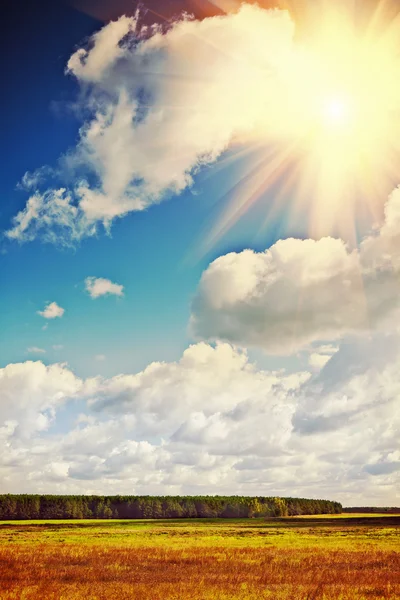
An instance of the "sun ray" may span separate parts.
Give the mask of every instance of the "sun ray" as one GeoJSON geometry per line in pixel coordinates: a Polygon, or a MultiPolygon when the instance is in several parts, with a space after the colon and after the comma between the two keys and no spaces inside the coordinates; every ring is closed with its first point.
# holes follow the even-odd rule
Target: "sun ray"
{"type": "MultiPolygon", "coordinates": [[[[296,26],[292,45],[289,52],[278,54],[272,68],[276,70],[276,87],[271,94],[270,72],[275,58],[262,42],[248,55],[252,57],[245,65],[239,46],[228,46],[202,35],[200,27],[192,34],[198,37],[208,54],[221,59],[221,65],[232,67],[232,76],[241,80],[241,87],[248,88],[234,105],[231,112],[248,109],[251,122],[254,113],[254,130],[239,132],[231,143],[237,148],[258,149],[256,168],[250,165],[241,182],[233,186],[229,196],[231,206],[225,209],[204,244],[205,248],[214,243],[259,200],[270,203],[266,212],[270,218],[284,201],[292,207],[293,215],[308,213],[310,235],[317,237],[335,233],[354,243],[354,222],[362,204],[373,221],[381,216],[383,200],[397,181],[400,148],[400,7],[392,0],[258,0],[259,8],[277,8],[288,10],[296,26]]],[[[207,3],[206,17],[241,11],[242,2],[238,0],[214,0],[207,3]]],[[[191,76],[165,72],[159,74],[177,87],[175,97],[179,98],[180,86],[191,86],[191,76]]],[[[161,10],[161,2],[148,1],[145,9],[168,22],[171,12],[161,10]]],[[[171,111],[180,110],[181,106],[166,103],[162,110],[171,111]]],[[[187,7],[201,6],[199,0],[189,0],[187,7]]],[[[197,75],[193,85],[201,85],[201,76],[197,75]]],[[[226,110],[230,110],[230,99],[226,99],[226,110]]],[[[82,0],[82,5],[91,4],[92,0],[82,0]]],[[[101,7],[108,4],[102,0],[101,7]]]]}
{"type": "Polygon", "coordinates": [[[358,18],[359,2],[320,2],[294,1],[286,4],[291,13],[300,19],[302,26],[286,64],[281,65],[282,94],[274,103],[269,101],[264,124],[261,120],[253,139],[242,140],[244,144],[272,138],[279,149],[272,160],[266,145],[264,174],[258,169],[249,177],[243,177],[244,184],[234,188],[231,198],[232,207],[226,210],[209,238],[215,241],[235,223],[239,217],[274,185],[274,204],[291,194],[295,211],[308,210],[311,236],[318,237],[335,232],[354,244],[354,221],[360,203],[364,204],[373,221],[382,216],[383,201],[397,180],[400,149],[400,10],[387,0],[377,3],[366,2],[362,20],[358,18]],[[292,164],[292,169],[281,169],[295,146],[297,162],[292,164]]]}
{"type": "MultiPolygon", "coordinates": [[[[264,148],[263,153],[258,153],[258,162],[254,163],[257,159],[253,158],[253,168],[244,174],[239,180],[219,201],[227,205],[221,216],[208,234],[203,236],[200,246],[197,250],[197,256],[204,256],[240,219],[253,205],[259,201],[270,187],[279,180],[288,169],[291,160],[296,155],[296,144],[278,149],[270,149],[267,155],[264,148]]],[[[270,218],[273,211],[279,209],[279,201],[269,205],[269,212],[270,218]]],[[[238,160],[238,156],[234,156],[232,160],[238,160]]]]}

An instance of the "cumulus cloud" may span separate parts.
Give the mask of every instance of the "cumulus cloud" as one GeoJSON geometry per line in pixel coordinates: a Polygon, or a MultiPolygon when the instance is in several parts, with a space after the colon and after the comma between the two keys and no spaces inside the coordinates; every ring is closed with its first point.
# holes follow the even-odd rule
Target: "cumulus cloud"
{"type": "Polygon", "coordinates": [[[44,318],[49,319],[61,318],[64,314],[65,313],[65,309],[61,307],[55,302],[51,302],[46,305],[43,311],[38,311],[37,314],[38,314],[44,318]]]}
{"type": "MultiPolygon", "coordinates": [[[[154,436],[172,437],[177,442],[183,439],[188,441],[193,433],[192,443],[198,443],[202,436],[210,435],[209,429],[227,431],[224,420],[232,433],[240,424],[240,416],[252,408],[254,412],[254,431],[248,433],[248,444],[253,445],[255,432],[261,428],[256,423],[258,411],[267,410],[263,405],[270,398],[269,408],[271,413],[269,423],[263,425],[263,437],[274,439],[279,443],[284,443],[286,433],[290,428],[291,402],[286,398],[288,391],[299,386],[309,375],[303,373],[286,377],[282,374],[258,371],[249,363],[246,353],[237,351],[227,344],[220,344],[214,348],[202,342],[187,349],[178,363],[153,363],[137,375],[122,375],[109,379],[91,379],[86,381],[85,391],[92,409],[113,414],[135,415],[136,429],[142,440],[154,436]],[[280,421],[284,413],[287,418],[280,421]]],[[[231,437],[226,443],[233,447],[234,442],[231,437]]]]}
{"type": "Polygon", "coordinates": [[[106,295],[110,295],[123,296],[124,292],[124,286],[119,284],[114,283],[107,279],[103,278],[88,277],[85,281],[85,287],[91,298],[94,299],[106,295]]]}
{"type": "Polygon", "coordinates": [[[316,374],[275,372],[257,369],[244,352],[225,344],[215,346],[199,343],[188,348],[177,362],[151,364],[141,372],[108,378],[97,377],[82,381],[65,365],[44,366],[41,362],[10,365],[0,371],[0,434],[4,450],[0,457],[0,468],[5,491],[23,491],[27,479],[34,491],[113,493],[117,489],[121,493],[219,493],[278,494],[331,497],[353,505],[360,493],[372,504],[395,504],[399,480],[398,434],[400,423],[397,368],[400,352],[399,337],[382,335],[365,344],[355,340],[341,346],[324,368],[316,374]],[[78,402],[81,414],[65,433],[57,433],[57,412],[67,403],[78,402]]]}
{"type": "Polygon", "coordinates": [[[371,475],[390,485],[398,485],[399,481],[396,465],[398,458],[398,434],[400,427],[400,413],[398,401],[399,383],[396,373],[399,357],[399,340],[397,336],[380,335],[368,341],[355,340],[340,349],[318,376],[309,381],[300,394],[293,420],[295,446],[300,453],[308,446],[318,462],[324,462],[337,472],[344,471],[362,487],[371,475]]]}
{"type": "Polygon", "coordinates": [[[400,237],[400,190],[398,187],[391,195],[385,207],[385,221],[378,231],[364,239],[358,249],[350,249],[341,239],[325,238],[314,240],[287,239],[279,241],[266,251],[259,253],[249,250],[238,253],[233,252],[217,259],[203,273],[192,308],[191,327],[195,335],[207,339],[219,339],[245,346],[258,346],[271,353],[286,354],[318,341],[335,340],[350,334],[369,330],[393,317],[399,309],[400,237]]]}
{"type": "Polygon", "coordinates": [[[73,397],[81,386],[80,380],[64,365],[56,365],[46,366],[41,362],[33,362],[29,361],[24,363],[12,364],[0,369],[0,431],[6,431],[9,437],[26,436],[38,431],[47,429],[54,418],[56,409],[68,398],[73,397]]]}
{"type": "MultiPolygon", "coordinates": [[[[78,146],[63,157],[61,168],[73,173],[77,184],[68,190],[62,187],[34,193],[23,210],[15,217],[13,227],[5,234],[12,239],[28,241],[40,235],[47,241],[70,243],[96,233],[98,222],[108,227],[114,218],[145,208],[183,190],[192,184],[195,173],[203,166],[216,160],[233,141],[246,139],[262,125],[272,142],[285,98],[293,97],[285,92],[285,79],[292,49],[294,25],[286,11],[265,10],[257,6],[244,4],[236,13],[197,21],[184,17],[165,30],[159,27],[141,27],[136,18],[121,17],[118,21],[110,23],[92,37],[87,47],[78,49],[68,60],[67,72],[82,85],[83,113],[91,115],[81,128],[78,146]]],[[[24,179],[28,189],[42,180],[43,168],[39,175],[28,174],[24,179]]]]}

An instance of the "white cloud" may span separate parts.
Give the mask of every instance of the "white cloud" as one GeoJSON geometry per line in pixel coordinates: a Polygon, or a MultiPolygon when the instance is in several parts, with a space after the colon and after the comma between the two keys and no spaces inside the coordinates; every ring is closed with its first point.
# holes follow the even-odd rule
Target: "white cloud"
{"type": "Polygon", "coordinates": [[[311,353],[308,360],[309,364],[310,367],[315,370],[319,370],[325,366],[330,359],[331,357],[328,355],[321,354],[317,353],[311,353]]]}
{"type": "Polygon", "coordinates": [[[49,319],[60,318],[64,315],[65,311],[65,309],[61,307],[55,302],[51,302],[46,305],[43,311],[38,311],[37,314],[38,314],[44,318],[49,319]]]}
{"type": "Polygon", "coordinates": [[[82,48],[76,51],[71,57],[68,62],[68,70],[82,81],[95,82],[101,81],[116,61],[124,55],[126,51],[121,42],[128,33],[134,31],[136,27],[135,19],[130,18],[122,15],[117,21],[109,23],[108,25],[92,36],[92,48],[88,50],[82,48]]]}
{"type": "Polygon", "coordinates": [[[32,172],[27,171],[22,178],[21,182],[17,184],[17,189],[28,191],[36,189],[39,185],[45,181],[48,177],[52,175],[52,170],[49,166],[44,166],[32,172]]]}
{"type": "Polygon", "coordinates": [[[106,360],[106,356],[103,354],[99,354],[95,356],[95,360],[101,362],[106,360]]]}
{"type": "MultiPolygon", "coordinates": [[[[260,9],[257,5],[243,5],[237,13],[196,21],[185,18],[175,23],[164,33],[160,28],[141,28],[136,19],[124,17],[107,25],[92,37],[88,48],[80,48],[69,58],[67,72],[78,80],[84,90],[82,113],[92,115],[81,127],[79,144],[61,160],[61,171],[66,168],[78,183],[68,191],[62,187],[35,193],[14,220],[13,227],[5,234],[12,239],[28,242],[40,234],[46,241],[70,243],[96,233],[98,222],[108,227],[114,218],[145,208],[183,190],[192,184],[194,174],[204,165],[214,162],[234,140],[245,139],[262,126],[273,141],[277,124],[286,125],[280,116],[284,99],[293,96],[284,92],[283,82],[292,50],[294,25],[286,11],[260,9]]],[[[25,179],[29,187],[42,178],[30,173],[25,179]]]]}
{"type": "MultiPolygon", "coordinates": [[[[92,379],[86,381],[84,391],[93,410],[117,414],[134,415],[136,431],[142,440],[155,436],[170,437],[178,441],[183,438],[187,441],[193,431],[193,442],[200,439],[210,427],[215,431],[218,427],[223,430],[223,422],[217,425],[215,421],[226,420],[232,433],[240,422],[240,416],[259,404],[259,410],[264,410],[263,403],[271,408],[269,423],[263,425],[263,438],[276,439],[278,444],[284,443],[286,430],[290,430],[291,402],[286,398],[288,390],[297,388],[309,375],[301,373],[293,377],[286,377],[282,374],[258,371],[248,361],[246,353],[239,352],[224,343],[215,347],[200,343],[187,349],[178,363],[152,363],[142,372],[135,375],[122,375],[109,379],[92,379]],[[280,419],[285,412],[286,419],[280,419]]],[[[259,428],[255,418],[253,434],[248,430],[248,444],[254,444],[254,436],[259,428]]]]}
{"type": "Polygon", "coordinates": [[[399,339],[394,336],[378,336],[366,343],[354,341],[343,345],[318,374],[270,372],[257,369],[244,353],[224,343],[214,347],[202,343],[189,347],[178,362],[151,364],[142,372],[109,378],[92,378],[82,382],[64,365],[45,366],[39,362],[11,365],[0,371],[0,437],[4,441],[0,461],[0,468],[5,491],[23,491],[27,479],[33,491],[112,493],[116,488],[121,493],[214,493],[279,494],[335,498],[349,504],[355,504],[361,493],[367,504],[396,504],[399,480],[398,432],[400,425],[398,371],[400,352],[399,339]],[[79,400],[79,411],[86,401],[86,409],[66,433],[49,429],[62,405],[79,400]]]}
{"type": "Polygon", "coordinates": [[[47,351],[43,349],[38,347],[28,347],[27,350],[28,353],[41,354],[47,353],[45,352],[47,351]]]}
{"type": "MultiPolygon", "coordinates": [[[[366,498],[365,485],[370,498],[377,497],[379,492],[373,489],[374,485],[387,485],[392,491],[400,483],[396,460],[396,453],[398,449],[398,434],[400,427],[400,413],[398,400],[399,388],[397,369],[399,357],[399,339],[394,336],[377,336],[369,341],[357,341],[343,346],[327,365],[323,371],[302,390],[293,420],[295,443],[293,449],[301,453],[308,447],[316,462],[342,477],[344,472],[351,486],[344,493],[349,494],[351,488],[356,496],[357,485],[362,496],[366,498]]],[[[393,495],[394,502],[400,497],[393,495]]]]}
{"type": "Polygon", "coordinates": [[[72,397],[79,389],[82,382],[63,365],[56,365],[46,366],[40,362],[33,362],[29,361],[24,363],[12,364],[0,369],[0,431],[2,424],[8,431],[10,436],[30,435],[36,431],[47,429],[54,418],[56,408],[62,404],[67,398],[72,397]]]}
{"type": "Polygon", "coordinates": [[[259,253],[249,250],[238,253],[233,252],[217,259],[203,273],[192,308],[191,327],[195,335],[207,339],[219,339],[245,346],[258,346],[271,353],[282,354],[291,353],[313,342],[339,339],[352,333],[367,332],[386,321],[393,329],[393,320],[400,307],[400,219],[400,188],[391,194],[385,208],[385,222],[375,234],[365,238],[358,249],[350,250],[342,240],[330,238],[315,240],[288,239],[279,241],[266,251],[259,253]]]}
{"type": "Polygon", "coordinates": [[[320,346],[319,345],[316,349],[316,350],[319,354],[332,356],[333,355],[339,350],[339,347],[333,344],[325,344],[320,346]]]}
{"type": "Polygon", "coordinates": [[[52,346],[52,349],[56,351],[61,350],[65,347],[64,346],[60,344],[57,344],[52,346]]]}
{"type": "Polygon", "coordinates": [[[85,286],[86,290],[93,299],[106,295],[110,295],[123,296],[124,292],[124,286],[119,284],[114,283],[107,279],[103,278],[88,277],[85,281],[85,286]]]}
{"type": "Polygon", "coordinates": [[[315,351],[311,352],[308,358],[308,363],[312,370],[317,371],[323,368],[328,362],[331,358],[339,349],[339,348],[331,344],[327,344],[318,347],[314,349],[315,351]]]}
{"type": "MultiPolygon", "coordinates": [[[[48,190],[44,193],[36,192],[30,197],[24,209],[17,214],[13,221],[13,227],[4,233],[8,238],[24,242],[33,241],[39,234],[45,242],[70,245],[86,236],[93,236],[96,232],[96,227],[87,218],[81,208],[73,204],[73,195],[64,188],[53,190],[48,190]]],[[[76,193],[80,194],[80,187],[76,193]]],[[[82,195],[85,193],[82,188],[82,195]]]]}

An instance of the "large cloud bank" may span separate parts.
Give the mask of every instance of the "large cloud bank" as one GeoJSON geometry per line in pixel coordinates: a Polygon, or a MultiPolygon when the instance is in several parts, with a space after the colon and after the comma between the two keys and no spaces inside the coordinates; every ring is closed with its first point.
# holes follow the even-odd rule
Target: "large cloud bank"
{"type": "Polygon", "coordinates": [[[393,322],[400,306],[400,189],[396,189],[391,195],[385,207],[385,221],[378,231],[364,239],[359,248],[351,250],[341,239],[325,238],[318,240],[285,239],[279,241],[265,252],[259,253],[249,250],[238,253],[232,252],[215,260],[203,274],[193,304],[191,326],[195,335],[211,340],[218,339],[245,346],[258,346],[269,352],[284,355],[319,340],[334,340],[353,333],[364,332],[386,323],[393,329],[393,322]]]}
{"type": "MultiPolygon", "coordinates": [[[[99,223],[109,226],[113,219],[145,208],[183,190],[192,184],[192,177],[201,166],[215,161],[234,139],[250,135],[262,126],[271,141],[282,111],[282,105],[289,97],[283,84],[286,66],[291,53],[294,25],[285,11],[264,9],[244,4],[237,13],[198,21],[184,18],[163,32],[159,27],[141,28],[135,18],[122,17],[106,26],[92,37],[87,48],[80,48],[69,59],[67,72],[77,79],[82,89],[82,113],[90,115],[81,128],[79,144],[61,160],[62,168],[72,172],[77,183],[70,190],[63,187],[34,191],[23,210],[15,217],[13,227],[6,233],[9,238],[27,242],[40,234],[47,241],[67,243],[95,233],[99,223]]],[[[48,178],[46,168],[24,177],[23,185],[31,189],[48,178]]]]}
{"type": "Polygon", "coordinates": [[[0,470],[4,491],[110,492],[142,493],[262,493],[333,497],[348,503],[357,502],[360,492],[373,503],[395,503],[399,487],[400,458],[397,440],[400,418],[398,403],[399,386],[397,372],[399,343],[388,336],[360,346],[354,343],[339,350],[320,373],[313,376],[305,372],[291,373],[262,371],[250,362],[246,354],[226,344],[213,347],[203,343],[189,347],[177,363],[152,363],[141,373],[121,375],[110,379],[94,378],[83,381],[75,376],[66,365],[45,366],[40,362],[10,365],[0,370],[1,420],[0,434],[3,448],[0,458],[0,470]],[[75,414],[75,423],[63,434],[58,432],[68,413],[75,414]],[[76,402],[81,409],[80,417],[76,417],[76,402]],[[379,360],[373,358],[378,349],[379,360]]]}

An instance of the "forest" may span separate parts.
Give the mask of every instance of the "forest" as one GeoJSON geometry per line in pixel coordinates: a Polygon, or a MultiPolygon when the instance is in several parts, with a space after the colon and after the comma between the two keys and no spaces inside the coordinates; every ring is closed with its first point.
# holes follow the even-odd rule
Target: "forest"
{"type": "Polygon", "coordinates": [[[2,494],[0,498],[0,520],[22,519],[89,519],[96,518],[131,519],[228,518],[281,517],[287,516],[325,514],[338,514],[342,512],[342,505],[334,501],[299,498],[228,496],[130,496],[58,495],[2,494]]]}

